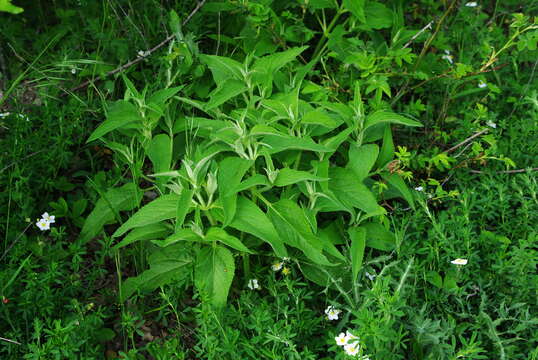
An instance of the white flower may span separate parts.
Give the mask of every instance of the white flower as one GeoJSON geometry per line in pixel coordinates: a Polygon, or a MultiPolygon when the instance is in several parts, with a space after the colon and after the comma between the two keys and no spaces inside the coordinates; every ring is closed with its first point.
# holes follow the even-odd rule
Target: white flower
{"type": "Polygon", "coordinates": [[[325,313],[327,316],[328,320],[338,320],[339,316],[339,315],[341,312],[341,310],[336,309],[332,306],[328,306],[326,310],[325,309],[325,313]]]}
{"type": "Polygon", "coordinates": [[[421,186],[417,186],[419,187],[415,187],[414,190],[421,192],[425,189],[421,186]]]}
{"type": "Polygon", "coordinates": [[[480,80],[478,84],[478,87],[481,88],[486,88],[487,86],[487,85],[484,81],[480,80]]]}
{"type": "Polygon", "coordinates": [[[74,68],[72,68],[71,71],[72,74],[75,74],[76,73],[76,69],[74,68]]]}
{"type": "Polygon", "coordinates": [[[449,50],[445,50],[445,55],[442,56],[442,59],[447,60],[451,65],[453,62],[453,56],[451,55],[449,50]]]}
{"type": "Polygon", "coordinates": [[[348,340],[348,339],[347,335],[342,332],[336,338],[335,336],[335,340],[338,346],[343,346],[347,344],[348,340]]]}
{"type": "Polygon", "coordinates": [[[278,270],[282,269],[284,263],[282,262],[278,262],[274,263],[271,267],[271,269],[274,271],[280,271],[278,270]]]}
{"type": "Polygon", "coordinates": [[[8,112],[4,112],[6,113],[0,113],[0,118],[6,117],[10,115],[10,113],[8,112]]]}
{"type": "Polygon", "coordinates": [[[346,336],[349,342],[349,340],[359,340],[359,337],[358,337],[354,335],[350,332],[348,331],[350,330],[346,330],[346,336]]]}
{"type": "Polygon", "coordinates": [[[496,128],[497,127],[496,123],[495,123],[490,120],[491,121],[486,122],[486,125],[492,128],[496,128]]]}
{"type": "Polygon", "coordinates": [[[351,356],[355,356],[359,351],[359,342],[355,342],[353,343],[349,343],[344,346],[344,349],[347,354],[351,356]]]}
{"type": "Polygon", "coordinates": [[[251,279],[250,281],[249,279],[248,285],[247,285],[249,289],[253,290],[258,289],[260,288],[257,279],[251,279]]]}
{"type": "Polygon", "coordinates": [[[464,5],[467,7],[474,7],[478,6],[477,2],[476,2],[472,1],[474,2],[469,2],[464,5]]]}
{"type": "Polygon", "coordinates": [[[460,265],[462,266],[467,264],[469,260],[465,259],[458,258],[450,262],[455,265],[460,265]]]}
{"type": "Polygon", "coordinates": [[[369,272],[365,272],[366,277],[371,281],[375,281],[374,280],[376,276],[375,274],[370,274],[369,272]]]}
{"type": "Polygon", "coordinates": [[[43,231],[51,229],[50,228],[50,223],[44,219],[39,219],[36,223],[36,225],[39,229],[43,231]]]}
{"type": "Polygon", "coordinates": [[[54,215],[50,215],[46,212],[42,214],[42,219],[48,222],[49,223],[55,223],[55,217],[54,215]]]}

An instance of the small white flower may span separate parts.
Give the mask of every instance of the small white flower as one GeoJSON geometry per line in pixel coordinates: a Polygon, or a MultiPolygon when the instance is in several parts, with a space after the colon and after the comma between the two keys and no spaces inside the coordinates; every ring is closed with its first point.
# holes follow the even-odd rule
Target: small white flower
{"type": "Polygon", "coordinates": [[[344,346],[344,349],[347,354],[351,356],[355,356],[359,351],[359,343],[357,342],[353,342],[355,343],[349,343],[344,346]]]}
{"type": "Polygon", "coordinates": [[[419,187],[415,187],[414,190],[421,192],[425,189],[421,186],[417,186],[419,187]]]}
{"type": "Polygon", "coordinates": [[[40,219],[36,222],[36,226],[42,231],[49,230],[50,228],[50,223],[44,219],[40,219]]]}
{"type": "Polygon", "coordinates": [[[55,223],[55,216],[53,215],[49,215],[48,212],[46,212],[42,214],[42,219],[50,223],[55,223]]]}
{"type": "Polygon", "coordinates": [[[335,340],[338,346],[345,346],[347,343],[348,339],[347,335],[342,332],[336,338],[335,336],[335,340]]]}
{"type": "Polygon", "coordinates": [[[490,120],[491,121],[487,121],[486,124],[488,126],[492,128],[496,128],[497,127],[496,123],[495,123],[490,120]]]}
{"type": "Polygon", "coordinates": [[[478,87],[481,88],[486,88],[487,86],[487,85],[484,81],[480,80],[478,84],[478,87]]]}
{"type": "Polygon", "coordinates": [[[257,279],[251,279],[250,281],[249,279],[248,285],[247,285],[249,289],[253,290],[258,289],[260,288],[257,279]]]}
{"type": "Polygon", "coordinates": [[[478,6],[477,2],[476,2],[472,1],[474,2],[469,2],[464,5],[467,7],[474,7],[478,6]]]}
{"type": "Polygon", "coordinates": [[[469,260],[465,259],[458,258],[452,261],[450,262],[455,265],[459,265],[462,266],[467,264],[469,260]]]}
{"type": "Polygon", "coordinates": [[[336,309],[332,306],[328,306],[326,310],[325,309],[325,313],[327,316],[328,320],[338,320],[339,316],[339,315],[341,312],[341,310],[336,309]]]}
{"type": "Polygon", "coordinates": [[[446,54],[448,55],[444,55],[443,54],[442,59],[446,60],[451,64],[453,64],[453,57],[454,56],[450,55],[446,54]]]}
{"type": "Polygon", "coordinates": [[[275,263],[271,266],[271,269],[274,271],[278,271],[282,269],[284,263],[282,262],[277,262],[275,263]]]}
{"type": "Polygon", "coordinates": [[[71,71],[72,74],[76,74],[76,69],[74,68],[72,68],[71,71]]]}
{"type": "Polygon", "coordinates": [[[6,113],[0,113],[0,118],[6,117],[10,115],[10,113],[8,112],[4,112],[6,113]]]}
{"type": "Polygon", "coordinates": [[[375,274],[370,274],[369,272],[365,272],[365,276],[371,281],[375,281],[374,280],[376,276],[375,274]]]}

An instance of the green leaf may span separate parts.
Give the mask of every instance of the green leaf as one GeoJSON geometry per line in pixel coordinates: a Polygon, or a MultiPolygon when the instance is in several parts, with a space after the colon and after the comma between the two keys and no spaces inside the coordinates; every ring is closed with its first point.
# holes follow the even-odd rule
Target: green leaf
{"type": "Polygon", "coordinates": [[[97,202],[95,207],[85,220],[77,242],[83,244],[87,242],[96,236],[102,231],[105,224],[117,219],[120,211],[132,210],[138,206],[141,200],[140,190],[132,183],[127,183],[121,187],[109,189],[97,202]]]}
{"type": "MultiPolygon", "coordinates": [[[[367,26],[373,29],[377,29],[390,28],[392,25],[393,16],[393,12],[380,2],[372,2],[368,1],[364,9],[364,14],[365,20],[361,19],[361,21],[365,22],[367,26]]],[[[354,1],[356,0],[349,0],[354,1]]]]}
{"type": "Polygon", "coordinates": [[[97,139],[116,129],[134,125],[141,125],[142,119],[136,107],[132,104],[126,101],[120,100],[113,104],[108,111],[106,120],[91,134],[86,143],[88,143],[97,139]]]}
{"type": "Polygon", "coordinates": [[[120,301],[125,301],[138,290],[145,292],[152,291],[166,284],[179,281],[183,279],[191,273],[191,266],[193,259],[189,253],[182,244],[177,244],[180,246],[168,247],[158,251],[150,256],[149,261],[150,265],[150,269],[145,271],[137,277],[131,278],[122,283],[120,301]]]}
{"type": "Polygon", "coordinates": [[[170,236],[163,240],[152,240],[151,242],[156,245],[160,247],[166,247],[179,242],[185,241],[189,242],[193,242],[202,241],[202,238],[192,230],[187,228],[182,228],[176,230],[174,234],[170,236]]]}
{"type": "Polygon", "coordinates": [[[392,112],[382,111],[377,111],[367,116],[365,121],[363,131],[370,127],[377,124],[384,123],[390,123],[403,125],[415,127],[420,127],[424,126],[421,123],[398,114],[392,112]]]}
{"type": "Polygon", "coordinates": [[[265,56],[256,60],[252,69],[254,72],[254,78],[256,78],[256,73],[268,74],[272,74],[277,72],[281,68],[292,61],[305,50],[309,47],[304,45],[303,47],[299,47],[291,48],[285,51],[265,56]]]}
{"type": "Polygon", "coordinates": [[[301,171],[288,168],[283,168],[278,171],[278,174],[274,183],[275,186],[281,187],[297,183],[303,181],[308,181],[306,180],[315,181],[325,181],[329,179],[325,178],[322,178],[305,171],[301,171]]]}
{"type": "Polygon", "coordinates": [[[225,82],[220,84],[212,93],[206,107],[207,110],[210,110],[221,105],[227,101],[240,94],[248,90],[248,89],[244,82],[239,80],[231,79],[227,79],[225,82]]]}
{"type": "Polygon", "coordinates": [[[365,11],[364,9],[365,5],[365,0],[344,0],[343,3],[344,7],[349,11],[358,19],[363,22],[366,22],[365,11]]]}
{"type": "Polygon", "coordinates": [[[301,120],[301,123],[306,124],[320,125],[332,130],[339,126],[343,121],[338,121],[331,117],[327,112],[322,109],[315,109],[304,114],[301,120]]]}
{"type": "Polygon", "coordinates": [[[144,206],[128,219],[123,225],[118,228],[112,236],[117,237],[121,236],[129,230],[135,228],[140,227],[176,217],[178,199],[179,201],[179,196],[175,194],[168,194],[160,197],[144,206]]]}
{"type": "Polygon", "coordinates": [[[268,215],[272,222],[278,233],[285,243],[299,249],[311,260],[320,265],[332,265],[323,254],[323,243],[313,232],[309,221],[303,209],[300,208],[298,204],[288,199],[281,199],[281,200],[269,206],[268,215]]]}
{"type": "Polygon", "coordinates": [[[329,188],[341,203],[348,207],[355,207],[367,213],[376,213],[380,212],[382,208],[377,203],[376,199],[369,189],[367,188],[352,170],[336,167],[330,169],[329,178],[329,188]]]}
{"type": "Polygon", "coordinates": [[[177,87],[162,89],[157,91],[149,98],[148,103],[163,104],[168,100],[178,93],[184,86],[179,86],[177,87]]]}
{"type": "Polygon", "coordinates": [[[245,190],[252,188],[250,187],[258,186],[262,185],[265,186],[269,185],[269,182],[266,176],[261,174],[257,174],[252,176],[241,182],[239,186],[237,187],[237,191],[238,193],[245,190]]]}
{"type": "Polygon", "coordinates": [[[271,245],[277,257],[288,257],[286,249],[283,243],[273,225],[269,220],[266,215],[256,204],[244,197],[239,196],[237,200],[237,207],[235,217],[229,226],[243,232],[251,234],[258,238],[263,240],[271,245]]]}
{"type": "Polygon", "coordinates": [[[185,220],[186,215],[190,212],[192,205],[192,199],[195,191],[187,187],[183,187],[180,194],[179,199],[177,203],[176,216],[176,223],[175,225],[176,231],[182,227],[185,220]]]}
{"type": "Polygon", "coordinates": [[[214,80],[216,84],[222,84],[225,80],[229,79],[244,80],[241,72],[243,65],[236,61],[230,58],[213,55],[207,55],[201,54],[200,57],[201,61],[207,65],[210,69],[213,75],[214,80]]]}
{"type": "Polygon", "coordinates": [[[429,271],[426,275],[426,280],[433,285],[440,289],[443,288],[443,280],[441,276],[438,272],[433,271],[429,271]]]}
{"type": "Polygon", "coordinates": [[[224,230],[220,228],[212,227],[208,231],[205,237],[206,240],[211,241],[218,241],[230,247],[240,251],[252,254],[254,253],[246,247],[241,241],[234,236],[230,235],[224,230]]]}
{"type": "Polygon", "coordinates": [[[346,167],[352,170],[358,177],[360,181],[364,180],[368,175],[372,169],[375,163],[378,156],[379,150],[378,146],[374,144],[368,144],[360,146],[353,144],[349,147],[348,157],[349,159],[346,167]]]}
{"type": "Polygon", "coordinates": [[[367,239],[366,246],[376,249],[384,251],[390,251],[394,249],[396,241],[396,238],[394,234],[388,230],[381,224],[377,222],[372,222],[361,225],[362,228],[366,229],[367,239]]]}
{"type": "Polygon", "coordinates": [[[172,152],[173,144],[169,136],[165,134],[159,134],[153,138],[147,151],[148,156],[153,165],[154,171],[156,173],[165,172],[170,170],[171,163],[172,159],[172,152]]]}
{"type": "Polygon", "coordinates": [[[18,14],[24,11],[24,9],[16,6],[11,3],[12,0],[0,0],[0,12],[6,12],[14,14],[18,14]]]}
{"type": "Polygon", "coordinates": [[[243,177],[250,167],[253,165],[253,161],[237,157],[227,157],[219,163],[218,178],[218,187],[221,204],[223,208],[224,218],[224,226],[228,225],[234,217],[236,212],[236,205],[238,188],[243,177]]]}
{"type": "Polygon", "coordinates": [[[389,184],[396,188],[403,198],[408,202],[410,206],[414,209],[414,199],[412,194],[407,186],[401,177],[397,174],[392,174],[384,172],[385,173],[381,173],[382,178],[386,180],[389,184]]]}
{"type": "Polygon", "coordinates": [[[392,137],[392,132],[390,126],[391,125],[387,125],[384,131],[382,147],[376,162],[376,168],[382,168],[389,162],[393,159],[394,155],[394,151],[395,149],[392,137]]]}
{"type": "Polygon", "coordinates": [[[354,283],[357,279],[358,273],[362,266],[366,242],[366,229],[358,227],[360,228],[350,228],[348,231],[351,241],[351,249],[352,271],[353,275],[352,280],[354,283]]]}
{"type": "Polygon", "coordinates": [[[118,249],[126,246],[135,242],[145,240],[151,240],[160,239],[167,235],[170,231],[169,227],[161,223],[157,223],[134,229],[120,242],[113,247],[114,249],[118,249]]]}
{"type": "Polygon", "coordinates": [[[199,251],[196,261],[195,274],[194,280],[196,286],[200,292],[205,294],[209,297],[212,304],[217,307],[223,307],[226,303],[229,290],[234,276],[235,266],[232,253],[227,249],[221,246],[205,247],[199,251]]]}

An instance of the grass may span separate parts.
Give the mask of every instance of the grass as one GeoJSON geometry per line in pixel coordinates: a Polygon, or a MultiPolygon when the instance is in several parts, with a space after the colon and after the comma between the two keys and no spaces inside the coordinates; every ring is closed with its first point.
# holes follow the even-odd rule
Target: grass
{"type": "Polygon", "coordinates": [[[30,4],[22,15],[0,14],[0,92],[0,205],[0,299],[0,357],[7,359],[254,359],[344,359],[366,357],[378,359],[538,359],[537,192],[538,104],[533,86],[536,78],[536,7],[523,8],[517,1],[482,3],[475,7],[421,1],[407,6],[396,0],[368,8],[365,21],[360,10],[338,1],[339,10],[327,2],[211,2],[204,4],[180,32],[178,25],[196,6],[195,2],[163,1],[59,1],[30,4]],[[220,131],[202,124],[207,119],[251,133],[254,120],[295,136],[311,136],[318,144],[346,131],[346,124],[324,131],[323,125],[338,120],[348,102],[357,118],[383,108],[424,124],[420,129],[395,125],[366,132],[350,131],[339,149],[331,154],[327,167],[350,167],[354,143],[377,144],[385,163],[375,160],[364,183],[387,213],[366,218],[328,207],[320,170],[323,153],[291,149],[269,155],[254,135],[238,145],[223,126],[220,131]],[[248,156],[257,148],[261,154],[246,171],[247,175],[269,178],[276,167],[309,172],[309,180],[261,182],[240,192],[275,224],[280,238],[292,235],[303,219],[316,238],[327,240],[321,253],[336,266],[317,264],[313,253],[287,243],[288,259],[282,260],[271,246],[243,228],[224,226],[227,214],[218,213],[227,184],[212,190],[212,180],[222,183],[223,159],[244,150],[248,156]],[[253,66],[259,57],[295,49],[303,45],[310,46],[254,87],[230,97],[224,90],[239,86],[237,80],[219,88],[220,68],[199,54],[217,55],[253,66]],[[116,245],[126,237],[113,236],[145,205],[173,195],[192,188],[197,209],[172,218],[151,225],[153,232],[122,248],[116,245]],[[86,142],[97,127],[112,116],[117,103],[143,116],[143,129],[115,129],[96,141],[86,142]],[[305,73],[297,98],[301,100],[300,117],[316,108],[316,127],[291,121],[271,108],[289,102],[304,63],[318,59],[305,73]],[[137,51],[149,49],[175,30],[177,36],[170,44],[116,77],[103,74],[136,57],[137,51]],[[347,331],[360,338],[360,352],[352,357],[334,339],[347,331]],[[80,237],[101,202],[102,217],[95,236],[82,243],[80,237]],[[177,229],[203,235],[165,247],[161,242],[177,229]],[[58,219],[48,232],[40,232],[33,223],[46,210],[58,219]],[[169,168],[161,167],[163,135],[171,136],[169,168]],[[404,47],[430,20],[446,15],[438,31],[426,30],[404,47]],[[163,102],[149,100],[159,89],[182,87],[163,102]],[[400,176],[409,195],[401,195],[387,179],[390,173],[400,176]],[[379,224],[382,235],[352,233],[366,224],[379,224]],[[180,171],[178,179],[152,177],[159,169],[180,171]],[[446,151],[484,128],[488,131],[454,151],[446,151]],[[188,158],[201,170],[195,180],[185,169],[188,158]],[[492,48],[503,49],[495,63],[485,67],[492,48]],[[330,306],[339,311],[338,320],[329,320],[324,312],[330,306]],[[213,267],[221,263],[223,271],[215,272],[200,254],[210,254],[213,267]],[[137,187],[127,195],[117,190],[127,183],[137,187]],[[454,56],[454,65],[442,58],[445,48],[454,56]],[[70,91],[85,80],[93,80],[86,89],[70,91]],[[272,269],[273,263],[283,261],[286,271],[272,269]],[[208,150],[222,151],[204,163],[208,150]],[[259,289],[248,289],[251,279],[258,279],[259,289]],[[459,257],[469,261],[463,266],[450,263],[459,257]],[[226,228],[215,240],[208,233],[226,228]],[[216,303],[224,286],[224,304],[216,303]]]}

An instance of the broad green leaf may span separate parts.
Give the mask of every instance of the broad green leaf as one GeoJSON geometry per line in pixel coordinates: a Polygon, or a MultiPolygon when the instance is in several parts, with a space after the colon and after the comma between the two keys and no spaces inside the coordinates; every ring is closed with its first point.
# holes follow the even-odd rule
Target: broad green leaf
{"type": "Polygon", "coordinates": [[[204,247],[199,252],[196,260],[195,275],[194,280],[196,286],[200,292],[205,294],[209,297],[212,304],[217,307],[223,307],[226,303],[229,290],[234,276],[235,266],[232,253],[226,248],[217,245],[216,247],[204,247]]]}
{"type": "Polygon", "coordinates": [[[390,125],[386,125],[383,138],[383,143],[379,154],[376,163],[376,168],[382,168],[389,162],[393,159],[394,155],[394,151],[395,149],[392,137],[392,133],[390,125]]]}
{"type": "Polygon", "coordinates": [[[243,177],[250,167],[253,165],[253,161],[237,157],[227,157],[219,163],[218,182],[219,198],[223,209],[224,217],[224,226],[228,225],[234,217],[236,212],[236,205],[238,188],[243,177]]]}
{"type": "Polygon", "coordinates": [[[292,61],[305,50],[309,47],[306,46],[301,47],[291,48],[285,51],[265,56],[256,60],[252,69],[254,72],[254,78],[256,78],[256,73],[261,73],[272,74],[277,72],[281,68],[292,61]]]}
{"type": "Polygon", "coordinates": [[[264,186],[270,185],[269,184],[267,177],[261,174],[257,174],[248,178],[241,182],[239,186],[237,187],[237,191],[238,193],[245,190],[250,189],[251,187],[263,185],[264,186]]]}
{"type": "Polygon", "coordinates": [[[147,151],[147,154],[154,167],[154,172],[157,173],[165,172],[169,170],[171,165],[173,144],[170,138],[167,134],[159,134],[153,138],[147,151]]]}
{"type": "Polygon", "coordinates": [[[315,109],[304,114],[301,120],[301,123],[306,124],[320,125],[330,129],[334,129],[339,126],[342,122],[336,120],[330,116],[327,112],[322,109],[315,109]]]}
{"type": "Polygon", "coordinates": [[[274,183],[275,186],[281,187],[289,185],[308,180],[313,181],[325,181],[329,179],[325,178],[322,178],[305,171],[301,171],[288,168],[283,168],[278,171],[278,174],[274,183]]]}
{"type": "Polygon", "coordinates": [[[107,118],[90,136],[86,142],[88,143],[97,139],[116,129],[132,125],[137,126],[143,122],[136,106],[126,101],[120,100],[113,104],[108,111],[107,118]]]}
{"type": "Polygon", "coordinates": [[[179,196],[175,194],[168,194],[160,197],[144,206],[128,219],[123,225],[118,228],[112,236],[117,237],[121,236],[129,230],[135,228],[140,227],[176,217],[178,199],[179,201],[179,196]]]}
{"type": "Polygon", "coordinates": [[[12,0],[0,0],[0,12],[6,12],[14,14],[18,14],[24,11],[24,9],[16,6],[11,3],[12,0]]]}
{"type": "MultiPolygon", "coordinates": [[[[393,16],[393,12],[383,4],[379,2],[368,1],[366,4],[364,9],[365,21],[364,21],[369,28],[374,29],[380,29],[389,28],[392,26],[393,16]]],[[[355,1],[351,0],[349,1],[355,1]]]]}
{"type": "Polygon", "coordinates": [[[138,206],[142,197],[139,189],[132,183],[128,183],[119,188],[113,188],[108,190],[103,197],[98,200],[94,208],[85,221],[77,242],[84,244],[99,234],[103,229],[104,225],[116,219],[120,211],[132,210],[138,206]]]}
{"type": "Polygon", "coordinates": [[[273,225],[269,220],[266,215],[256,204],[244,197],[239,196],[237,202],[237,207],[235,217],[229,226],[243,232],[251,234],[258,238],[263,240],[271,245],[277,257],[284,257],[288,256],[284,245],[273,225]]]}
{"type": "Polygon", "coordinates": [[[352,271],[353,273],[352,280],[354,283],[357,279],[358,273],[362,266],[366,242],[366,229],[358,227],[360,228],[350,228],[348,231],[351,241],[351,251],[352,271]]]}
{"type": "Polygon", "coordinates": [[[396,238],[394,234],[388,230],[381,224],[377,222],[372,222],[361,225],[362,228],[366,229],[367,239],[366,246],[376,249],[384,251],[390,251],[394,249],[396,242],[396,238]]]}
{"type": "Polygon", "coordinates": [[[412,194],[409,189],[405,183],[399,175],[394,173],[394,174],[384,172],[380,174],[389,184],[396,188],[403,198],[408,202],[410,206],[414,209],[414,199],[412,194]]]}
{"type": "Polygon", "coordinates": [[[248,89],[244,82],[239,80],[231,79],[227,79],[224,83],[220,84],[211,95],[206,107],[209,110],[219,106],[238,95],[248,90],[248,89]]]}
{"type": "Polygon", "coordinates": [[[424,126],[421,123],[398,114],[392,112],[382,111],[377,111],[367,116],[365,121],[363,131],[370,127],[377,124],[384,123],[390,123],[403,125],[415,127],[420,127],[424,126]]]}
{"type": "Polygon", "coordinates": [[[220,228],[213,227],[208,230],[206,234],[205,239],[209,241],[218,241],[230,247],[240,251],[252,254],[254,253],[246,247],[241,241],[234,236],[230,235],[224,230],[220,228]]]}
{"type": "Polygon", "coordinates": [[[335,167],[330,169],[329,176],[329,188],[335,195],[340,202],[348,207],[355,207],[367,213],[375,213],[379,212],[381,207],[378,205],[376,199],[369,189],[367,188],[353,171],[349,169],[335,167]]]}
{"type": "Polygon", "coordinates": [[[365,0],[344,0],[343,3],[344,7],[349,11],[359,20],[363,22],[366,22],[365,11],[365,0]]]}
{"type": "Polygon", "coordinates": [[[374,144],[368,144],[360,146],[354,145],[356,144],[351,144],[349,148],[348,157],[349,158],[348,163],[346,167],[352,170],[357,175],[359,180],[361,181],[366,178],[372,169],[375,163],[378,156],[379,150],[378,146],[374,144]]]}
{"type": "Polygon", "coordinates": [[[145,292],[152,291],[166,284],[179,281],[191,274],[192,265],[193,259],[186,249],[181,243],[177,246],[164,248],[149,256],[150,269],[145,271],[137,277],[127,279],[121,286],[121,296],[120,301],[125,301],[138,290],[145,292]]]}
{"type": "Polygon", "coordinates": [[[178,93],[184,86],[179,86],[177,87],[162,89],[157,91],[149,98],[148,103],[163,104],[168,100],[178,93]]]}
{"type": "Polygon", "coordinates": [[[283,199],[271,205],[268,211],[268,215],[276,229],[278,233],[285,243],[299,249],[311,260],[320,265],[332,265],[323,254],[323,243],[313,232],[309,221],[303,210],[294,202],[288,199],[283,199]]]}
{"type": "Polygon", "coordinates": [[[330,148],[316,143],[309,137],[304,137],[300,138],[292,136],[286,135],[282,136],[272,135],[268,135],[263,138],[263,143],[268,145],[269,147],[267,151],[272,154],[287,150],[306,150],[316,152],[331,152],[334,151],[330,148]]]}
{"type": "Polygon", "coordinates": [[[331,149],[332,152],[337,150],[343,142],[349,139],[349,135],[355,130],[351,127],[349,127],[344,130],[339,132],[338,133],[338,134],[334,136],[323,141],[322,144],[324,146],[331,149]]]}
{"type": "Polygon", "coordinates": [[[201,117],[186,117],[180,116],[175,122],[173,128],[173,133],[175,134],[186,131],[198,136],[205,137],[209,137],[209,135],[225,128],[229,126],[225,121],[205,118],[201,117]]]}
{"type": "Polygon", "coordinates": [[[169,236],[163,240],[152,240],[151,242],[160,247],[166,247],[176,243],[184,241],[189,242],[193,242],[202,241],[203,239],[197,234],[192,230],[187,228],[176,229],[175,233],[169,236]]]}
{"type": "Polygon", "coordinates": [[[438,272],[433,271],[429,271],[426,275],[426,280],[433,285],[440,289],[444,288],[443,287],[443,280],[441,276],[438,272]]]}
{"type": "Polygon", "coordinates": [[[230,78],[238,80],[243,80],[243,77],[241,73],[243,66],[242,64],[230,58],[213,55],[206,55],[202,54],[200,57],[201,61],[207,65],[210,69],[213,75],[214,80],[216,84],[222,84],[226,80],[230,78]]]}
{"type": "Polygon", "coordinates": [[[126,246],[135,242],[145,240],[151,240],[160,239],[164,237],[170,233],[170,228],[161,223],[157,223],[134,229],[120,242],[113,247],[114,249],[118,249],[126,246]]]}

